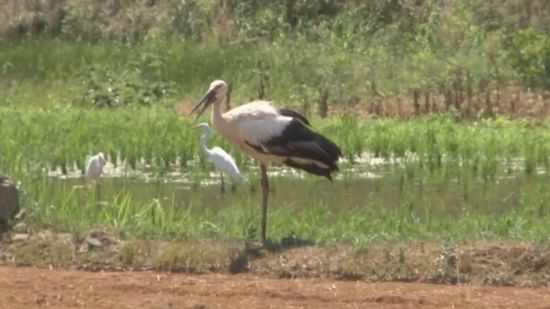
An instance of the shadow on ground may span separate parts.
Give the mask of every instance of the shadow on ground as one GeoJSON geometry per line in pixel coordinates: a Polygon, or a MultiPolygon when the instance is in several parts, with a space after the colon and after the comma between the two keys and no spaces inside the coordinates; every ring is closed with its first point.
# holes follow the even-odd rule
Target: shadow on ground
{"type": "Polygon", "coordinates": [[[280,253],[286,250],[303,247],[314,246],[315,242],[314,240],[302,238],[294,234],[292,234],[277,240],[267,239],[265,244],[258,243],[256,242],[246,241],[243,250],[233,258],[231,260],[229,264],[229,272],[235,273],[249,272],[249,264],[251,260],[264,258],[268,254],[280,253]]]}

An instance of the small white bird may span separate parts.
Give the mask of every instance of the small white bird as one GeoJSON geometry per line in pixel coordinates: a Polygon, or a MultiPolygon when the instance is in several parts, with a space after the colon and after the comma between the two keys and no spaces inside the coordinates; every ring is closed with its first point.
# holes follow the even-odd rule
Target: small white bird
{"type": "Polygon", "coordinates": [[[231,177],[239,182],[243,182],[243,178],[233,158],[226,151],[219,147],[214,147],[211,149],[207,149],[206,143],[211,137],[212,133],[210,128],[207,123],[201,123],[193,127],[195,129],[203,129],[203,134],[200,138],[200,146],[204,153],[208,158],[214,165],[217,170],[220,171],[221,183],[221,193],[224,194],[225,192],[224,184],[223,173],[230,175],[231,177]]]}
{"type": "Polygon", "coordinates": [[[87,181],[91,181],[98,180],[101,176],[103,170],[103,166],[105,165],[104,153],[100,152],[99,153],[91,157],[88,162],[85,173],[85,176],[87,181]]]}
{"type": "MultiPolygon", "coordinates": [[[[99,151],[99,153],[91,157],[88,161],[85,173],[85,178],[88,183],[100,181],[99,180],[103,171],[103,168],[106,162],[103,153],[99,151]]],[[[96,184],[96,196],[97,202],[99,202],[100,196],[100,191],[99,184],[96,184]]]]}

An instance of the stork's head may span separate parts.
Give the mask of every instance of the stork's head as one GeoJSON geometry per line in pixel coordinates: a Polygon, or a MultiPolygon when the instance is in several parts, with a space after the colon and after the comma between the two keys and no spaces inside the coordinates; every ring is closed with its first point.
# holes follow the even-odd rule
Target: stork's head
{"type": "Polygon", "coordinates": [[[226,97],[228,89],[227,84],[222,80],[216,80],[211,83],[209,88],[207,92],[203,96],[197,104],[190,113],[191,115],[198,110],[198,113],[195,121],[200,117],[209,106],[216,102],[219,102],[226,97]]]}

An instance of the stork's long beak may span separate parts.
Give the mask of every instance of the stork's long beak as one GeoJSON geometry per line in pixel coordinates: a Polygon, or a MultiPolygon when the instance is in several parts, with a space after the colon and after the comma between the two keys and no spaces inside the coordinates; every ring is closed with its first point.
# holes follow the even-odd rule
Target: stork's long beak
{"type": "Polygon", "coordinates": [[[206,92],[189,114],[190,116],[198,110],[197,116],[194,121],[195,123],[198,119],[213,102],[215,97],[216,91],[215,93],[214,89],[211,89],[207,92],[206,92]]]}

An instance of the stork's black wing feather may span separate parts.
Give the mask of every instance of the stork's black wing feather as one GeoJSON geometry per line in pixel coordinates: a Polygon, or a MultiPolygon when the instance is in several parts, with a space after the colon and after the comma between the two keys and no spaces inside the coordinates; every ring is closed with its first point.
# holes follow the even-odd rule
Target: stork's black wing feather
{"type": "Polygon", "coordinates": [[[278,110],[279,114],[297,119],[298,119],[308,126],[310,125],[309,120],[303,115],[293,110],[286,108],[281,108],[279,109],[278,110]]]}
{"type": "MultiPolygon", "coordinates": [[[[336,163],[341,155],[341,151],[339,147],[325,137],[309,129],[303,121],[295,118],[289,122],[283,131],[279,135],[275,136],[268,140],[263,142],[259,145],[254,145],[247,142],[249,146],[262,153],[291,158],[297,158],[313,160],[323,163],[329,167],[329,171],[334,171],[338,170],[336,163]]],[[[300,163],[294,161],[295,165],[300,163]]]]}

